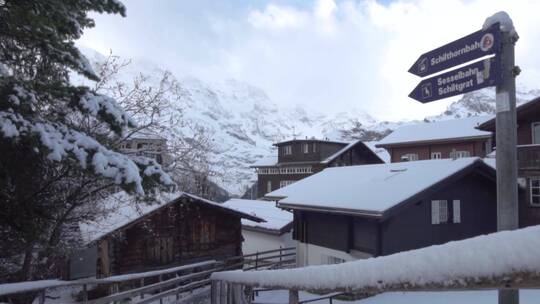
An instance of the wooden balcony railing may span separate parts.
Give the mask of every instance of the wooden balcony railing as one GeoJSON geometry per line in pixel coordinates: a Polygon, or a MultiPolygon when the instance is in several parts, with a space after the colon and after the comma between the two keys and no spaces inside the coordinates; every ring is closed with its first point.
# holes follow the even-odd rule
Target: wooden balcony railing
{"type": "Polygon", "coordinates": [[[540,147],[539,143],[534,145],[522,145],[518,146],[517,152],[518,158],[518,170],[540,170],[540,147]]]}

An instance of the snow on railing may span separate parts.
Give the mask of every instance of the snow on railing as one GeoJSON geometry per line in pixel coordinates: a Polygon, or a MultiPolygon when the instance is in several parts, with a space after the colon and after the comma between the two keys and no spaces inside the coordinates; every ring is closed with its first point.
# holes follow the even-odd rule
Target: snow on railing
{"type": "MultiPolygon", "coordinates": [[[[211,277],[214,286],[225,283],[231,285],[233,290],[239,286],[250,289],[255,287],[271,289],[285,289],[295,291],[297,296],[297,290],[315,291],[319,293],[334,292],[347,292],[365,294],[373,294],[390,291],[455,290],[522,288],[540,288],[540,256],[537,251],[540,246],[540,225],[513,231],[505,231],[454,242],[386,256],[333,265],[313,266],[301,268],[281,270],[265,270],[253,272],[236,271],[216,272],[211,277]]],[[[213,303],[225,303],[217,297],[213,303]]],[[[290,295],[294,304],[294,292],[290,295]]]]}
{"type": "Polygon", "coordinates": [[[0,297],[9,295],[36,292],[38,296],[38,303],[43,304],[45,300],[45,294],[47,290],[59,287],[77,286],[82,288],[82,303],[101,304],[109,303],[138,297],[137,304],[153,303],[157,301],[161,303],[162,299],[172,296],[179,298],[179,294],[199,288],[210,285],[210,276],[213,272],[240,268],[247,270],[256,270],[287,266],[295,263],[295,248],[282,248],[240,256],[230,257],[221,261],[211,260],[160,270],[112,276],[100,279],[90,278],[71,281],[51,280],[32,281],[0,284],[0,297]],[[88,288],[97,285],[110,285],[111,293],[107,296],[88,301],[88,288]],[[122,283],[128,283],[133,286],[125,290],[120,290],[122,283]],[[146,278],[154,278],[149,280],[145,283],[146,278]]]}

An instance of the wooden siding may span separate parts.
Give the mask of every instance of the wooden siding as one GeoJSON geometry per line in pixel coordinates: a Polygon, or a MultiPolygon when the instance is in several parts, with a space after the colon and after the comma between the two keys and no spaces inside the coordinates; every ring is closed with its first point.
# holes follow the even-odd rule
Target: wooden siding
{"type": "Polygon", "coordinates": [[[434,245],[467,238],[496,231],[496,186],[494,182],[475,173],[471,174],[445,187],[441,190],[415,203],[409,205],[401,210],[382,224],[382,255],[434,245]],[[448,223],[433,225],[431,220],[431,200],[448,200],[448,223]],[[453,209],[452,200],[460,200],[461,218],[461,223],[453,223],[453,209]]]}
{"type": "Polygon", "coordinates": [[[443,141],[431,143],[422,143],[399,146],[390,146],[386,147],[391,157],[391,162],[401,162],[401,157],[406,154],[413,153],[418,155],[418,160],[424,160],[431,159],[431,152],[440,152],[443,159],[444,158],[451,158],[450,154],[453,150],[460,151],[469,151],[470,156],[485,157],[490,151],[486,151],[486,144],[490,141],[487,139],[466,140],[462,141],[448,142],[443,141]]]}
{"type": "Polygon", "coordinates": [[[392,215],[384,220],[356,216],[336,215],[327,213],[299,210],[294,211],[294,229],[293,238],[300,241],[346,252],[356,250],[368,253],[375,256],[395,253],[467,238],[496,231],[496,186],[494,180],[474,171],[467,175],[446,185],[416,202],[408,203],[396,209],[392,215]],[[448,200],[449,223],[433,225],[431,220],[431,200],[448,200]],[[453,211],[452,200],[460,200],[461,212],[461,223],[453,223],[452,218],[453,211]]]}
{"type": "Polygon", "coordinates": [[[119,274],[144,271],[191,263],[208,259],[218,259],[226,257],[241,255],[241,247],[242,239],[240,217],[226,213],[217,208],[184,200],[169,206],[150,216],[146,219],[100,242],[100,254],[98,262],[98,268],[100,276],[114,275],[119,274]]]}
{"type": "Polygon", "coordinates": [[[347,252],[350,250],[350,226],[351,222],[347,216],[315,212],[307,212],[302,211],[294,213],[294,228],[293,239],[312,244],[324,247],[347,252]]]}
{"type": "Polygon", "coordinates": [[[299,140],[286,143],[278,145],[278,163],[297,162],[319,162],[343,148],[347,145],[333,142],[316,141],[304,140],[299,140]],[[283,146],[291,146],[292,152],[291,154],[285,155],[283,152],[283,146]],[[302,145],[306,142],[309,146],[309,152],[305,154],[302,150],[302,145]],[[315,143],[315,151],[313,151],[313,146],[315,143]]]}

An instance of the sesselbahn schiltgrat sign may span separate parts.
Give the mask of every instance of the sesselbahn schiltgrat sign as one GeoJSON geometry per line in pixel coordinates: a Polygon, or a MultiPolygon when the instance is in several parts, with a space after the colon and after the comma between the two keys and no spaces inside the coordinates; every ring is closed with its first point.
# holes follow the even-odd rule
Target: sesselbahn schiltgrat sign
{"type": "Polygon", "coordinates": [[[482,57],[488,55],[499,52],[501,45],[501,36],[498,22],[485,30],[481,30],[426,53],[420,56],[414,64],[410,67],[409,72],[420,77],[424,77],[447,69],[482,57]]]}
{"type": "Polygon", "coordinates": [[[423,103],[429,102],[469,92],[483,88],[500,84],[502,81],[502,76],[500,62],[498,57],[491,57],[450,71],[439,75],[422,80],[408,96],[423,103]]]}

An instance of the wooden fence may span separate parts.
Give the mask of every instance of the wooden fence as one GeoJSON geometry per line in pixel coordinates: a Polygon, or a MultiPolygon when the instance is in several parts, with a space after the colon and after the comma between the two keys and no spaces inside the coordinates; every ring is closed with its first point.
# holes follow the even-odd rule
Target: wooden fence
{"type": "Polygon", "coordinates": [[[48,290],[60,287],[79,287],[81,291],[81,299],[78,303],[94,304],[118,303],[129,298],[132,304],[163,303],[164,299],[171,298],[178,300],[183,293],[190,292],[211,284],[210,277],[213,272],[237,269],[251,270],[280,268],[294,266],[296,262],[295,248],[282,248],[240,256],[232,257],[219,261],[212,260],[161,270],[121,275],[98,279],[83,279],[72,281],[65,281],[53,280],[0,284],[0,298],[12,295],[27,293],[33,293],[38,294],[38,303],[46,304],[46,294],[48,290]],[[89,299],[90,289],[102,286],[109,289],[109,295],[95,299],[89,299]]]}

